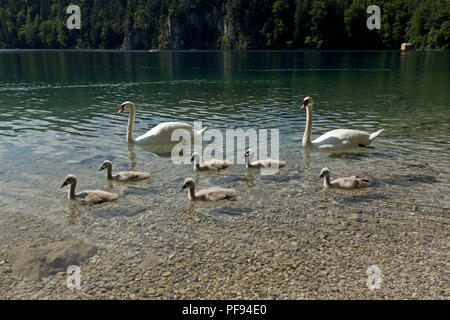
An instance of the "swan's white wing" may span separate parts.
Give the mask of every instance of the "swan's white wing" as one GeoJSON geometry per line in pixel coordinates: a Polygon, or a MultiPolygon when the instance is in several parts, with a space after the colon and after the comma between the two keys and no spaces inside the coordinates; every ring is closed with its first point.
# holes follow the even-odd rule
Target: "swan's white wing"
{"type": "Polygon", "coordinates": [[[370,143],[369,139],[371,135],[369,133],[357,130],[345,129],[337,129],[328,132],[312,141],[313,146],[322,149],[340,149],[355,148],[361,145],[366,146],[370,143]]]}
{"type": "Polygon", "coordinates": [[[161,143],[172,143],[171,138],[173,131],[180,129],[185,129],[191,131],[192,129],[192,125],[180,122],[164,122],[157,125],[150,130],[145,134],[135,139],[136,143],[152,143],[156,144],[161,143]]]}

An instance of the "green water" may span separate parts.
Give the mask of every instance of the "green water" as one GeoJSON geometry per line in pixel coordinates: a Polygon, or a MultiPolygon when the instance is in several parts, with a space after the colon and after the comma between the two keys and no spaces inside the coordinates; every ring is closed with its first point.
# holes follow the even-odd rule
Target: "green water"
{"type": "MultiPolygon", "coordinates": [[[[125,217],[129,219],[136,217],[149,223],[157,223],[161,234],[172,233],[182,237],[185,230],[173,226],[195,216],[226,225],[242,222],[248,215],[257,220],[288,212],[320,228],[332,217],[337,221],[355,210],[373,213],[381,210],[386,221],[410,230],[410,223],[419,225],[433,219],[436,229],[445,230],[448,223],[450,163],[449,52],[155,52],[0,51],[0,221],[8,224],[2,240],[8,242],[21,227],[34,228],[25,223],[27,217],[37,217],[40,222],[76,237],[89,238],[107,247],[105,235],[97,237],[83,229],[94,222],[125,217]],[[287,161],[287,167],[274,176],[261,176],[258,171],[250,171],[237,164],[221,172],[196,175],[190,165],[174,165],[168,157],[161,157],[140,146],[128,146],[125,137],[128,113],[116,114],[120,104],[128,99],[136,103],[135,137],[164,121],[203,122],[203,126],[224,131],[229,128],[280,129],[280,158],[287,161]],[[302,150],[301,142],[305,126],[305,113],[298,107],[306,95],[314,98],[313,138],[330,130],[340,128],[358,129],[370,132],[386,129],[369,148],[342,153],[309,153],[302,150]],[[106,189],[122,195],[117,203],[96,206],[71,204],[59,187],[69,172],[79,177],[78,189],[106,189]],[[200,188],[216,185],[238,189],[238,201],[192,205],[179,190],[185,177],[196,177],[200,188]],[[356,174],[371,180],[372,187],[362,192],[330,193],[322,191],[322,182],[317,180],[320,169],[326,166],[332,170],[332,177],[356,174]],[[106,183],[104,173],[98,171],[104,159],[113,161],[115,171],[131,168],[152,173],[150,181],[131,184],[106,183]],[[408,210],[415,207],[430,208],[431,212],[414,215],[413,222],[408,210]],[[408,206],[395,214],[385,209],[398,204],[408,206]]],[[[363,214],[358,223],[370,227],[370,220],[363,214]]],[[[210,234],[204,225],[198,233],[210,234]]],[[[126,236],[126,231],[106,238],[126,236]]],[[[122,250],[130,246],[124,242],[122,250]]]]}
{"type": "MultiPolygon", "coordinates": [[[[278,128],[280,132],[280,156],[289,162],[288,168],[280,174],[289,176],[299,185],[303,185],[305,168],[315,175],[322,166],[330,166],[334,172],[357,170],[375,159],[384,159],[377,164],[377,169],[391,174],[400,160],[433,169],[433,179],[439,179],[428,186],[438,192],[448,191],[446,183],[439,183],[441,179],[448,180],[450,114],[449,109],[448,52],[375,52],[367,53],[345,52],[134,52],[7,51],[0,53],[0,156],[0,201],[3,210],[29,213],[35,210],[49,212],[66,206],[56,188],[67,173],[73,173],[80,177],[79,187],[104,187],[103,175],[95,172],[105,158],[115,161],[115,169],[134,168],[154,172],[154,181],[171,191],[184,177],[193,175],[191,167],[171,165],[168,158],[159,158],[137,147],[129,150],[125,140],[127,114],[117,115],[118,104],[131,99],[137,106],[135,134],[142,134],[161,121],[181,121],[190,123],[201,119],[204,126],[224,131],[228,128],[278,128]],[[313,128],[313,137],[335,128],[353,128],[372,132],[384,127],[385,131],[373,145],[374,149],[352,155],[314,155],[313,167],[306,167],[301,154],[301,141],[305,124],[305,114],[299,110],[299,104],[306,95],[313,96],[315,104],[313,128]]],[[[243,177],[247,171],[237,166],[222,175],[243,177]]],[[[438,199],[441,205],[448,206],[448,199],[438,199]]],[[[426,198],[420,200],[433,203],[438,200],[426,198]]],[[[370,176],[371,171],[358,173],[370,176]]]]}

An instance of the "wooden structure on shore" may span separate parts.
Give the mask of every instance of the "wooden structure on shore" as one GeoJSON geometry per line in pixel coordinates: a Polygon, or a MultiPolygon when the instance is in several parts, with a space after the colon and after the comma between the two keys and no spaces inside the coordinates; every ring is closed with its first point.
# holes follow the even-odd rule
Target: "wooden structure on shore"
{"type": "Polygon", "coordinates": [[[401,45],[401,49],[402,51],[413,50],[415,49],[412,44],[408,43],[402,43],[401,45]]]}

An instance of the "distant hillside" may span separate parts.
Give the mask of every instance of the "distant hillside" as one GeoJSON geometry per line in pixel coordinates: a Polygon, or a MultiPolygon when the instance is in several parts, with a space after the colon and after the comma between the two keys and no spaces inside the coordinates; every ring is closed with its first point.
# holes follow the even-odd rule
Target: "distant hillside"
{"type": "Polygon", "coordinates": [[[91,0],[0,0],[0,48],[81,48],[106,49],[300,49],[399,49],[402,42],[411,42],[416,48],[431,49],[449,49],[450,23],[450,0],[444,0],[91,0]],[[81,30],[68,30],[66,9],[69,4],[77,4],[81,9],[81,30]],[[367,7],[374,4],[381,7],[381,30],[370,30],[366,27],[367,7]]]}

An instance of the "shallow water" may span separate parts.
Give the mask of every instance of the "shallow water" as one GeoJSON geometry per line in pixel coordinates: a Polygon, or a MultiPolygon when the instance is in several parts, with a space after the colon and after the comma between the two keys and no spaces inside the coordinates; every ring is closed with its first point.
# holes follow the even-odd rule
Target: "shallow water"
{"type": "MultiPolygon", "coordinates": [[[[21,216],[32,216],[77,237],[93,237],[83,231],[83,227],[97,221],[119,218],[145,217],[146,222],[171,225],[196,217],[228,225],[252,217],[258,219],[273,218],[283,213],[297,214],[315,225],[326,225],[329,217],[363,226],[371,224],[370,216],[353,212],[383,212],[383,217],[392,223],[411,223],[410,208],[426,208],[414,216],[414,223],[420,224],[432,219],[447,235],[450,167],[449,52],[156,52],[0,51],[0,220],[12,233],[20,227],[21,216]],[[128,113],[116,114],[119,104],[128,99],[136,103],[135,137],[163,121],[203,122],[203,126],[222,130],[238,128],[280,129],[280,157],[289,164],[275,176],[261,176],[258,171],[246,170],[243,165],[235,165],[219,173],[194,174],[191,165],[175,165],[166,157],[160,157],[139,146],[128,146],[125,140],[128,113]],[[373,132],[381,128],[386,129],[368,148],[341,153],[308,153],[302,150],[301,141],[305,125],[305,113],[298,108],[303,98],[308,95],[314,98],[313,137],[335,128],[350,128],[373,132]],[[117,203],[95,206],[71,204],[58,186],[69,172],[78,176],[78,190],[100,188],[117,192],[122,196],[117,203]],[[237,189],[240,197],[234,202],[188,204],[187,194],[178,192],[185,177],[196,177],[199,187],[218,185],[237,189]],[[325,192],[317,178],[321,168],[330,167],[332,176],[358,175],[372,180],[372,187],[367,190],[351,192],[325,192]],[[105,159],[113,161],[115,171],[132,168],[153,173],[149,181],[130,184],[109,184],[98,170],[105,159]],[[399,205],[407,208],[391,215],[389,209],[399,205]]],[[[102,245],[109,245],[101,237],[93,240],[102,245]]],[[[3,241],[14,240],[7,234],[2,234],[3,241]]],[[[270,223],[276,228],[276,219],[270,223]]]]}

